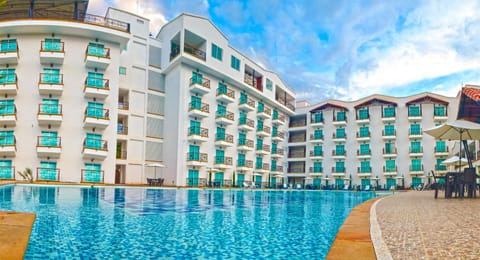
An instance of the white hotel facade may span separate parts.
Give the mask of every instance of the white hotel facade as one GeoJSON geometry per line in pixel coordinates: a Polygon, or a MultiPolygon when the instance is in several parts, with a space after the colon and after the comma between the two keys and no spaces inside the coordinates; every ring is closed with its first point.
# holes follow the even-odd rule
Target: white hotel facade
{"type": "Polygon", "coordinates": [[[288,117],[294,114],[295,95],[275,73],[264,69],[230,46],[227,39],[208,19],[186,14],[181,15],[163,26],[156,37],[149,35],[149,20],[121,10],[110,8],[104,18],[87,14],[88,1],[84,0],[68,1],[10,1],[0,9],[0,126],[4,128],[0,132],[0,179],[22,179],[16,172],[31,167],[35,179],[46,181],[145,184],[147,177],[162,177],[168,185],[187,186],[204,185],[208,182],[220,185],[232,185],[232,180],[274,184],[282,176],[288,117]],[[166,167],[148,167],[157,164],[166,167]]]}
{"type": "Polygon", "coordinates": [[[295,109],[295,95],[274,72],[266,70],[229,45],[228,40],[208,19],[184,13],[163,26],[155,37],[150,35],[148,19],[110,7],[104,17],[86,14],[88,0],[67,1],[9,1],[0,11],[0,179],[22,179],[16,172],[32,168],[35,180],[81,183],[132,184],[147,183],[147,178],[162,177],[165,184],[174,186],[235,185],[252,182],[259,186],[276,186],[282,183],[320,185],[334,184],[338,187],[347,183],[365,186],[369,183],[389,186],[402,180],[406,186],[419,182],[428,170],[446,170],[438,164],[450,154],[448,143],[438,143],[421,132],[456,116],[457,99],[427,93],[401,98],[374,96],[351,102],[329,100],[316,105],[302,104],[295,109]]]}

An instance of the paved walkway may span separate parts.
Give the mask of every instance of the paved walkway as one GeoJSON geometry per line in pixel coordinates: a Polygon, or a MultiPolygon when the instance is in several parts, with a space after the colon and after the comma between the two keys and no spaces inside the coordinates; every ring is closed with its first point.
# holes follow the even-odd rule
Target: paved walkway
{"type": "Polygon", "coordinates": [[[383,239],[394,259],[480,259],[480,198],[472,199],[444,199],[442,192],[436,201],[432,191],[411,191],[386,197],[378,203],[376,209],[377,219],[381,229],[383,239]]]}

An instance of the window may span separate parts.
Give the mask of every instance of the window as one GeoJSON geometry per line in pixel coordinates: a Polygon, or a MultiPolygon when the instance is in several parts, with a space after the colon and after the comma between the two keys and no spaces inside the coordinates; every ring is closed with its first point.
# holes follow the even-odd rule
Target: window
{"type": "Polygon", "coordinates": [[[63,47],[61,42],[60,39],[48,38],[47,37],[44,41],[43,50],[46,51],[51,51],[56,52],[63,51],[63,47]]]}
{"type": "Polygon", "coordinates": [[[436,161],[436,170],[447,170],[447,166],[442,164],[442,162],[446,159],[444,158],[437,158],[436,161]]]}
{"type": "Polygon", "coordinates": [[[278,127],[274,126],[272,126],[272,137],[276,137],[278,134],[278,127]]]}
{"type": "Polygon", "coordinates": [[[227,92],[228,88],[227,88],[226,84],[225,84],[221,82],[218,83],[218,88],[217,92],[220,96],[220,94],[225,94],[226,96],[227,92]]]}
{"type": "Polygon", "coordinates": [[[385,147],[384,152],[386,154],[391,154],[395,152],[394,148],[394,144],[392,143],[385,143],[385,147]]]}
{"type": "Polygon", "coordinates": [[[336,145],[335,150],[335,155],[345,155],[344,145],[336,145]]]}
{"type": "Polygon", "coordinates": [[[244,93],[240,93],[240,104],[244,104],[248,102],[248,95],[244,93]]]}
{"type": "Polygon", "coordinates": [[[421,143],[418,141],[414,141],[412,142],[411,143],[410,152],[413,153],[419,153],[423,152],[421,150],[421,143]]]}
{"type": "Polygon", "coordinates": [[[277,143],[272,143],[271,148],[272,154],[276,154],[277,152],[277,143]]]}
{"type": "Polygon", "coordinates": [[[274,120],[279,118],[279,114],[277,110],[275,109],[273,109],[272,116],[273,121],[274,120]]]}
{"type": "Polygon", "coordinates": [[[0,160],[0,179],[12,179],[12,174],[13,170],[12,165],[12,161],[10,160],[0,160]]]}
{"type": "Polygon", "coordinates": [[[360,127],[359,134],[360,137],[368,137],[370,136],[369,127],[367,126],[363,127],[360,127]]]}
{"type": "Polygon", "coordinates": [[[411,124],[410,127],[410,135],[420,135],[421,133],[421,131],[420,124],[411,124]]]}
{"type": "Polygon", "coordinates": [[[318,129],[314,131],[314,139],[322,139],[323,137],[323,131],[322,129],[318,129]]]}
{"type": "Polygon", "coordinates": [[[411,170],[414,171],[420,171],[422,170],[422,166],[421,159],[412,159],[411,162],[411,170]]]}
{"type": "Polygon", "coordinates": [[[244,154],[238,154],[238,166],[246,166],[246,159],[245,161],[246,155],[244,154]]]}
{"type": "Polygon", "coordinates": [[[313,122],[311,123],[322,123],[324,121],[323,118],[323,112],[318,112],[316,113],[315,113],[313,117],[313,122]]]}
{"type": "Polygon", "coordinates": [[[223,164],[225,163],[225,159],[224,152],[223,150],[218,150],[217,148],[216,153],[215,160],[215,164],[223,164]]]}
{"type": "Polygon", "coordinates": [[[232,54],[231,59],[231,67],[236,70],[239,71],[240,69],[240,60],[234,56],[232,54]]]}
{"type": "Polygon", "coordinates": [[[366,107],[365,109],[360,109],[358,112],[358,119],[362,120],[363,119],[368,119],[369,117],[369,111],[366,107]]]}
{"type": "Polygon", "coordinates": [[[101,165],[99,164],[86,163],[84,172],[83,181],[88,182],[100,182],[102,178],[102,176],[101,165]]]}
{"type": "Polygon", "coordinates": [[[387,118],[388,117],[395,117],[395,107],[384,107],[383,110],[383,117],[387,118]]]}
{"type": "MultiPolygon", "coordinates": [[[[59,69],[49,68],[44,68],[43,72],[41,75],[41,81],[42,83],[55,84],[60,84],[61,82],[60,70],[59,69]]],[[[102,82],[103,76],[103,74],[97,73],[92,73],[96,75],[99,74],[101,75],[100,80],[100,86],[103,86],[102,82]]],[[[88,80],[93,80],[93,78],[90,78],[90,73],[87,81],[87,85],[90,81],[88,80]]]]}
{"type": "Polygon", "coordinates": [[[385,165],[385,171],[388,172],[395,172],[396,170],[396,161],[394,160],[386,160],[385,165]]]}
{"type": "Polygon", "coordinates": [[[313,155],[316,156],[321,156],[323,155],[323,151],[322,146],[314,146],[314,148],[313,155]]]}
{"type": "Polygon", "coordinates": [[[196,145],[189,145],[189,149],[188,160],[195,161],[200,161],[200,147],[196,145]]]}
{"type": "Polygon", "coordinates": [[[272,90],[273,88],[273,84],[271,80],[267,79],[266,80],[266,87],[268,90],[272,90]]]}
{"type": "Polygon", "coordinates": [[[0,69],[0,84],[7,84],[16,83],[17,80],[14,68],[10,68],[8,69],[0,69]]]}
{"type": "Polygon", "coordinates": [[[370,145],[368,144],[360,144],[360,155],[366,155],[370,154],[370,145]]]}
{"type": "Polygon", "coordinates": [[[384,128],[384,135],[387,136],[391,136],[395,135],[395,126],[393,125],[385,125],[384,128]]]}
{"type": "Polygon", "coordinates": [[[87,49],[88,55],[103,57],[106,56],[105,53],[105,49],[103,44],[90,42],[87,49]]]}
{"type": "Polygon", "coordinates": [[[216,45],[212,43],[212,57],[213,57],[221,61],[222,61],[222,56],[223,52],[222,48],[221,48],[216,45]]]}
{"type": "Polygon", "coordinates": [[[227,113],[226,106],[218,104],[217,107],[217,112],[216,116],[219,117],[226,117],[227,113]]]}
{"type": "Polygon", "coordinates": [[[119,74],[122,75],[126,75],[126,67],[124,67],[120,66],[119,69],[119,74]]]}
{"type": "Polygon", "coordinates": [[[263,120],[258,120],[257,123],[257,131],[262,131],[264,128],[264,124],[263,120]]]}
{"type": "Polygon", "coordinates": [[[56,147],[60,146],[59,139],[57,136],[57,132],[55,131],[42,131],[41,134],[39,146],[54,147],[56,147]]]}
{"type": "Polygon", "coordinates": [[[362,173],[366,173],[371,172],[371,170],[370,161],[361,161],[360,164],[360,172],[362,173]]]}
{"type": "Polygon", "coordinates": [[[316,173],[321,173],[322,171],[322,162],[314,162],[313,167],[313,172],[316,173]]]}
{"type": "Polygon", "coordinates": [[[274,171],[276,170],[277,166],[277,161],[275,160],[271,160],[271,170],[274,171]]]}
{"type": "Polygon", "coordinates": [[[191,120],[190,123],[189,135],[200,135],[201,131],[200,123],[199,121],[191,120]]]}
{"type": "Polygon", "coordinates": [[[435,152],[447,152],[446,145],[445,141],[437,141],[436,144],[435,148],[435,152]]]}
{"type": "Polygon", "coordinates": [[[87,111],[87,117],[92,117],[101,119],[105,119],[106,118],[106,114],[104,114],[103,104],[101,103],[92,102],[88,102],[87,111]]]}
{"type": "Polygon", "coordinates": [[[412,105],[408,107],[408,116],[421,116],[421,110],[420,106],[418,106],[412,105]]]}
{"type": "Polygon", "coordinates": [[[10,146],[15,145],[15,141],[14,132],[12,131],[0,131],[0,146],[10,146]]]}
{"type": "Polygon", "coordinates": [[[247,141],[246,143],[247,138],[246,140],[246,134],[244,133],[239,133],[239,139],[238,144],[241,145],[246,145],[247,141]]]}
{"type": "Polygon", "coordinates": [[[51,162],[41,161],[40,164],[39,179],[44,180],[57,180],[56,167],[56,162],[51,162]]]}
{"type": "Polygon", "coordinates": [[[86,81],[88,87],[99,88],[104,88],[104,87],[103,81],[104,83],[103,75],[104,77],[103,73],[92,72],[88,72],[87,81],[87,83],[86,81]]]}
{"type": "Polygon", "coordinates": [[[17,43],[16,39],[3,39],[5,40],[1,40],[0,45],[0,52],[13,52],[17,51],[17,43]]]}
{"type": "Polygon", "coordinates": [[[256,149],[257,150],[262,150],[263,148],[263,140],[259,138],[257,138],[256,149]]]}
{"type": "Polygon", "coordinates": [[[445,107],[441,105],[435,105],[434,108],[434,116],[446,116],[445,107]]]}
{"type": "Polygon", "coordinates": [[[192,72],[191,84],[196,84],[194,83],[202,84],[203,79],[203,75],[197,72],[192,72]]]}
{"type": "Polygon", "coordinates": [[[343,161],[336,161],[335,164],[335,172],[340,173],[346,172],[345,171],[345,165],[343,161]]]}
{"type": "Polygon", "coordinates": [[[346,112],[344,111],[338,111],[336,115],[337,115],[336,118],[335,122],[336,121],[345,121],[346,119],[346,112]]]}
{"type": "Polygon", "coordinates": [[[190,169],[188,171],[188,186],[198,186],[199,184],[199,172],[198,170],[190,169]]]}
{"type": "Polygon", "coordinates": [[[256,163],[255,168],[258,169],[262,169],[263,164],[263,160],[262,157],[256,157],[256,163]]]}
{"type": "Polygon", "coordinates": [[[216,139],[214,140],[225,140],[226,138],[225,132],[225,128],[219,127],[217,127],[216,132],[216,139]]]}
{"type": "Polygon", "coordinates": [[[264,111],[264,103],[260,102],[258,102],[258,108],[257,112],[259,113],[264,111]]]}
{"type": "Polygon", "coordinates": [[[14,101],[13,99],[11,100],[0,100],[0,115],[13,115],[16,113],[15,108],[14,101]]]}
{"type": "Polygon", "coordinates": [[[240,112],[239,117],[239,124],[242,125],[247,124],[247,114],[242,112],[240,112]]]}
{"type": "Polygon", "coordinates": [[[345,138],[345,128],[337,128],[336,131],[336,138],[345,138]]]}
{"type": "Polygon", "coordinates": [[[86,139],[85,140],[85,144],[84,144],[86,148],[97,149],[102,149],[102,136],[101,134],[87,133],[86,139]]]}

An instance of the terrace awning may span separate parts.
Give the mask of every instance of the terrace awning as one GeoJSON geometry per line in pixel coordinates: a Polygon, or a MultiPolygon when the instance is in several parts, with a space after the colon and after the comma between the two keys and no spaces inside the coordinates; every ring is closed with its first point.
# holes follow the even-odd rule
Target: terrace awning
{"type": "Polygon", "coordinates": [[[457,119],[461,119],[472,122],[480,123],[480,87],[477,87],[468,85],[463,87],[461,93],[459,103],[459,107],[457,117],[457,119]]]}

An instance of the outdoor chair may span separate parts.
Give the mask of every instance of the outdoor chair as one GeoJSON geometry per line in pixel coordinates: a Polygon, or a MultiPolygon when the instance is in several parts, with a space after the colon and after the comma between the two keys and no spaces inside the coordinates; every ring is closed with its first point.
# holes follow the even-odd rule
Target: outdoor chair
{"type": "Polygon", "coordinates": [[[366,185],[364,191],[370,191],[370,185],[366,185]]]}
{"type": "Polygon", "coordinates": [[[150,178],[147,178],[147,184],[151,186],[152,184],[152,180],[154,179],[150,178]]]}
{"type": "Polygon", "coordinates": [[[343,190],[349,190],[349,185],[347,184],[345,185],[344,186],[343,190]]]}

